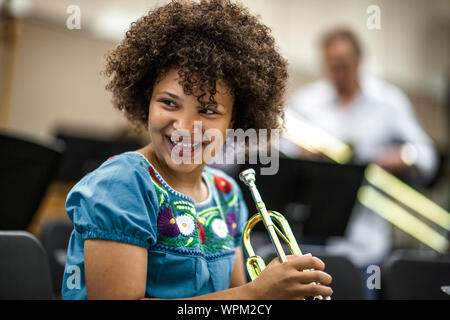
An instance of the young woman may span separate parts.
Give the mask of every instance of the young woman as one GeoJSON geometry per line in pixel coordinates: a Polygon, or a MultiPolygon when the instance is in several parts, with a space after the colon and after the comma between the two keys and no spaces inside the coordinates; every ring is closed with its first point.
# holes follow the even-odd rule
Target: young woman
{"type": "Polygon", "coordinates": [[[311,255],[291,256],[286,264],[274,259],[254,282],[247,283],[241,246],[242,231],[248,218],[248,213],[237,183],[223,172],[205,165],[207,159],[200,157],[201,161],[177,161],[177,155],[193,160],[213,143],[215,139],[193,139],[196,134],[206,134],[210,129],[222,135],[224,142],[227,129],[238,128],[273,129],[279,127],[282,116],[282,101],[287,77],[286,62],[277,52],[268,28],[242,6],[226,0],[211,0],[196,2],[174,1],[155,10],[133,23],[124,40],[108,55],[105,73],[110,79],[107,89],[112,91],[114,104],[133,123],[142,125],[147,129],[151,143],[140,150],[127,152],[113,157],[82,179],[69,193],[66,205],[67,212],[75,227],[69,243],[62,293],[64,299],[131,299],[154,298],[164,299],[181,298],[208,299],[297,299],[318,295],[329,296],[333,291],[327,286],[332,278],[324,272],[324,263],[311,255]],[[310,272],[301,272],[306,269],[316,269],[310,272]],[[179,137],[179,131],[187,134],[179,137]]]}

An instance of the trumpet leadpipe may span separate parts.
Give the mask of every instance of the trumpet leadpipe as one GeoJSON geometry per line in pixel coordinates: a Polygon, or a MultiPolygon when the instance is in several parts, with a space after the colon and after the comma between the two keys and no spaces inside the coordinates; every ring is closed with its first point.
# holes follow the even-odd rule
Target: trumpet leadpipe
{"type": "Polygon", "coordinates": [[[287,258],[278,236],[277,236],[273,222],[268,212],[257,188],[255,184],[255,171],[252,169],[247,169],[240,173],[239,177],[241,181],[245,183],[249,188],[253,199],[256,205],[258,212],[261,216],[263,222],[269,234],[272,243],[278,256],[282,262],[286,262],[287,258]]]}

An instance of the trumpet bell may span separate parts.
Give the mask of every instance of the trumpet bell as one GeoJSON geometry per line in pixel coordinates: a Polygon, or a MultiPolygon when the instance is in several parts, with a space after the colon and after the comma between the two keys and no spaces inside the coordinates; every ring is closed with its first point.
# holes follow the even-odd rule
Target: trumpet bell
{"type": "MultiPolygon", "coordinates": [[[[243,244],[244,250],[248,257],[246,263],[248,272],[251,280],[254,280],[262,271],[265,267],[265,263],[262,258],[256,255],[251,244],[251,232],[256,225],[263,219],[259,213],[255,213],[248,221],[244,229],[243,236],[243,244]]],[[[278,212],[269,210],[268,213],[272,221],[276,222],[280,226],[281,230],[274,224],[274,228],[276,232],[286,243],[289,247],[292,254],[297,255],[303,255],[297,243],[290,227],[286,219],[278,212]]]]}

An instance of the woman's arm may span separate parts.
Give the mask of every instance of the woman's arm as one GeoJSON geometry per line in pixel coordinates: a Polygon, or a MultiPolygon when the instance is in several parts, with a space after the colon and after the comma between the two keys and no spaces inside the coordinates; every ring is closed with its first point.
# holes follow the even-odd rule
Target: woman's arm
{"type": "MultiPolygon", "coordinates": [[[[88,299],[143,299],[145,295],[147,270],[147,249],[134,245],[112,241],[98,240],[85,240],[84,246],[86,286],[88,299]]],[[[246,289],[242,287],[246,282],[246,278],[243,266],[242,250],[239,246],[236,250],[236,256],[230,283],[230,287],[236,287],[236,288],[219,292],[212,295],[206,295],[201,297],[193,297],[193,299],[250,299],[246,289]]]]}
{"type": "Polygon", "coordinates": [[[236,250],[236,254],[233,268],[229,287],[232,288],[241,286],[247,283],[247,279],[244,267],[244,261],[243,252],[241,247],[236,247],[235,250],[236,250]]]}
{"type": "Polygon", "coordinates": [[[139,299],[145,297],[147,270],[147,249],[137,246],[120,242],[100,240],[85,240],[84,245],[85,271],[87,299],[103,299],[107,300],[120,299],[139,299]]]}
{"type": "MultiPolygon", "coordinates": [[[[319,270],[324,270],[324,264],[319,259],[309,255],[301,256],[288,256],[288,262],[282,264],[276,258],[270,263],[257,279],[249,283],[245,283],[242,274],[243,265],[242,254],[237,254],[239,261],[235,264],[230,285],[240,285],[229,289],[201,296],[193,297],[188,299],[242,300],[249,299],[293,299],[319,295],[327,296],[332,294],[332,290],[327,286],[331,281],[331,276],[319,270]],[[315,268],[315,271],[305,272],[301,270],[315,268]],[[312,285],[311,282],[321,283],[323,285],[312,285]]],[[[147,275],[147,249],[133,245],[113,241],[97,240],[85,240],[84,245],[86,288],[88,299],[144,299],[145,295],[147,275]]]]}

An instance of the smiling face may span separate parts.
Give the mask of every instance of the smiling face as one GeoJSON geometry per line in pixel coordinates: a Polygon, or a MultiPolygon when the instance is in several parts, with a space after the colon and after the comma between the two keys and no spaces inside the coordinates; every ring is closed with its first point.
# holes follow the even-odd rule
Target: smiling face
{"type": "MultiPolygon", "coordinates": [[[[213,96],[218,105],[201,105],[195,95],[186,95],[179,83],[177,69],[172,69],[154,86],[149,106],[148,129],[152,147],[150,157],[156,162],[160,169],[178,172],[191,172],[197,169],[203,170],[206,160],[202,157],[203,151],[211,141],[204,141],[203,136],[206,131],[213,129],[221,133],[222,141],[225,141],[226,130],[232,128],[233,97],[229,89],[218,81],[217,86],[217,93],[213,96]],[[177,163],[173,157],[174,153],[193,160],[188,163],[177,163]],[[177,151],[182,149],[181,153],[177,151]]],[[[205,94],[203,102],[209,101],[209,94],[205,94]]]]}

